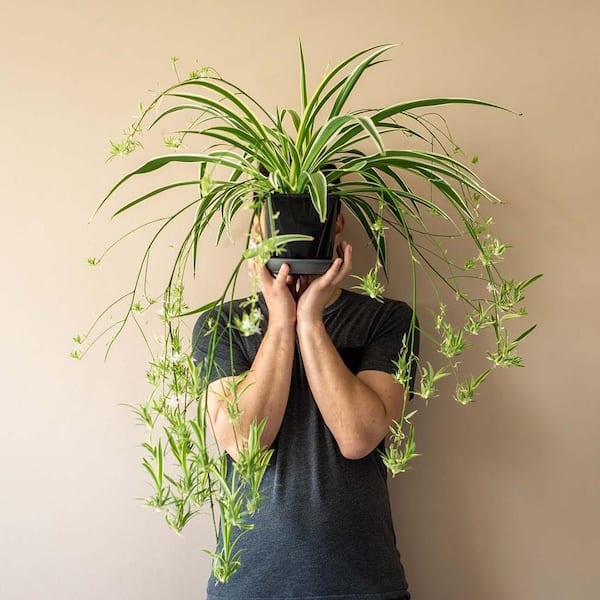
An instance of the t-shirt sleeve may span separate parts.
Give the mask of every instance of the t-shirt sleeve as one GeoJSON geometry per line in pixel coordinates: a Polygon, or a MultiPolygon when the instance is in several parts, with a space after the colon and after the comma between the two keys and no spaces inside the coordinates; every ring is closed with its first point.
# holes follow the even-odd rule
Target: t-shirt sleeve
{"type": "Polygon", "coordinates": [[[229,310],[228,305],[224,304],[219,315],[218,306],[201,314],[194,325],[192,337],[192,358],[195,365],[202,364],[202,373],[209,383],[221,378],[240,374],[250,369],[251,365],[241,343],[239,331],[228,326],[227,319],[229,310]],[[214,348],[214,358],[211,362],[210,357],[214,348]]]}
{"type": "MultiPolygon", "coordinates": [[[[410,349],[411,337],[409,333],[413,311],[409,305],[400,301],[386,302],[377,316],[367,344],[363,351],[362,357],[357,371],[370,370],[377,370],[392,374],[396,372],[397,368],[394,364],[398,359],[403,347],[402,337],[406,332],[407,344],[410,349]]],[[[409,400],[413,399],[417,369],[417,361],[413,359],[411,366],[411,378],[409,384],[409,400]]],[[[418,319],[415,313],[415,324],[413,348],[413,353],[418,357],[420,341],[418,319]]]]}

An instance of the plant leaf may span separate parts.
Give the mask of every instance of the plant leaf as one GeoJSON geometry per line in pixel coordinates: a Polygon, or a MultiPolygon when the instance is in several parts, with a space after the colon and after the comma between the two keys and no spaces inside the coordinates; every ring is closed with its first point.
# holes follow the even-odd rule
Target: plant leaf
{"type": "MultiPolygon", "coordinates": [[[[232,152],[222,151],[209,154],[175,154],[163,155],[152,158],[139,167],[128,173],[117,182],[101,202],[96,209],[93,216],[98,212],[112,194],[127,180],[136,175],[151,172],[159,169],[173,162],[188,162],[220,164],[235,169],[243,169],[241,162],[246,162],[241,155],[232,152]]],[[[248,164],[248,168],[252,170],[253,166],[248,164]]]]}
{"type": "MultiPolygon", "coordinates": [[[[300,71],[300,80],[301,102],[301,114],[303,114],[306,108],[307,104],[307,89],[306,78],[305,63],[302,45],[300,38],[299,40],[299,49],[300,71]]],[[[298,130],[298,127],[295,122],[296,130],[298,130]]]]}
{"type": "Polygon", "coordinates": [[[347,80],[337,97],[330,113],[329,118],[339,115],[350,94],[358,81],[366,69],[370,67],[375,59],[383,53],[395,46],[396,45],[384,45],[380,47],[357,66],[347,80]]]}
{"type": "Polygon", "coordinates": [[[325,175],[320,171],[316,173],[309,173],[308,175],[310,183],[309,190],[313,204],[323,224],[326,220],[327,214],[327,181],[325,175]]]}
{"type": "Polygon", "coordinates": [[[182,186],[193,185],[200,183],[199,180],[189,180],[175,183],[156,189],[138,198],[124,206],[113,214],[111,218],[113,218],[134,206],[153,196],[173,188],[182,186]]]}
{"type": "Polygon", "coordinates": [[[187,316],[195,314],[202,313],[213,308],[219,303],[219,299],[208,303],[196,309],[175,315],[174,319],[187,316]]]}
{"type": "Polygon", "coordinates": [[[524,332],[517,338],[515,339],[513,343],[515,343],[519,342],[532,332],[537,326],[538,325],[534,325],[528,329],[524,332]]]}

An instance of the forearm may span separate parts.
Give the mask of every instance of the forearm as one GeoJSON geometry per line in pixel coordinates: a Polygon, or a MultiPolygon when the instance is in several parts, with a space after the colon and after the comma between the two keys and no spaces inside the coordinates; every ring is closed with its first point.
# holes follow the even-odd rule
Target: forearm
{"type": "Polygon", "coordinates": [[[237,383],[235,392],[229,387],[222,389],[213,423],[217,440],[233,457],[237,459],[237,449],[243,439],[247,439],[252,421],[267,420],[261,438],[261,446],[268,447],[272,444],[280,428],[287,404],[289,395],[295,345],[295,325],[277,325],[269,324],[250,370],[243,380],[237,383]],[[239,419],[231,419],[225,402],[237,401],[239,419]]]}
{"type": "Polygon", "coordinates": [[[360,458],[372,450],[388,432],[389,418],[384,404],[380,397],[346,367],[329,336],[322,321],[312,321],[298,325],[298,334],[301,354],[311,391],[326,424],[335,438],[343,455],[348,458],[360,458]]]}

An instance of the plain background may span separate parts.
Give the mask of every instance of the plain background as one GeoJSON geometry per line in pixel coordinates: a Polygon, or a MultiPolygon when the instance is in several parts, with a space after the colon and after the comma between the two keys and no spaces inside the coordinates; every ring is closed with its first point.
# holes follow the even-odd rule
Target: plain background
{"type": "MultiPolygon", "coordinates": [[[[400,45],[388,54],[393,61],[375,68],[356,93],[357,108],[431,96],[467,96],[502,104],[524,116],[478,107],[440,108],[462,149],[480,159],[476,168],[485,186],[507,202],[489,209],[499,239],[511,245],[500,267],[506,277],[518,280],[545,273],[526,293],[527,316],[517,322],[515,334],[537,322],[536,331],[519,347],[526,368],[494,371],[470,407],[453,402],[449,385],[427,407],[417,399],[417,457],[413,470],[390,481],[398,544],[414,600],[591,600],[598,597],[600,541],[597,361],[598,351],[598,208],[600,7],[596,1],[423,1],[359,0],[286,2],[281,0],[210,2],[195,0],[2,2],[0,29],[1,235],[3,340],[0,349],[2,373],[2,485],[0,499],[0,597],[7,600],[59,598],[65,600],[202,599],[211,562],[201,549],[213,547],[210,518],[200,516],[178,537],[160,515],[135,500],[150,491],[139,446],[146,436],[124,404],[142,402],[148,394],[145,347],[134,327],[127,328],[105,361],[102,340],[79,362],[69,358],[73,335],[84,332],[98,313],[131,287],[145,235],[132,236],[94,269],[86,263],[131,227],[165,212],[166,197],[119,221],[106,209],[88,225],[89,217],[109,187],[144,158],[144,153],[106,163],[109,139],[117,140],[151,89],[175,81],[168,57],[177,56],[183,74],[198,65],[209,65],[254,94],[269,108],[298,105],[297,38],[304,42],[311,86],[316,84],[326,67],[363,48],[388,41],[400,45]]],[[[191,304],[211,300],[220,290],[240,248],[240,243],[206,244],[202,274],[188,290],[191,304]]],[[[409,288],[403,244],[392,243],[394,270],[386,294],[406,300],[409,288]]],[[[424,281],[417,310],[424,320],[435,301],[424,281]]],[[[167,246],[155,259],[155,273],[164,273],[174,255],[167,246]]],[[[361,244],[359,230],[348,218],[348,238],[361,244]]],[[[364,273],[370,262],[366,251],[355,272],[364,273]]],[[[434,361],[434,348],[425,343],[422,358],[434,361]]],[[[464,356],[465,373],[476,369],[475,359],[464,356]]],[[[132,184],[131,194],[161,180],[132,184]]],[[[238,295],[249,290],[244,279],[238,295]]]]}

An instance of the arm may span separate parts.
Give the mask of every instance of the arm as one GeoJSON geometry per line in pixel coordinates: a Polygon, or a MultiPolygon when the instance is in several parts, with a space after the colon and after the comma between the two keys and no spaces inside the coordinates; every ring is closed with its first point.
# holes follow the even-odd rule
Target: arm
{"type": "Polygon", "coordinates": [[[248,436],[251,423],[255,420],[259,422],[266,418],[266,424],[261,437],[261,446],[269,448],[278,434],[288,401],[295,346],[295,302],[287,283],[289,268],[284,264],[275,280],[264,265],[260,271],[261,286],[269,311],[268,325],[254,360],[245,377],[235,376],[220,378],[209,385],[207,402],[209,414],[217,441],[233,458],[237,460],[239,446],[248,436]],[[226,403],[236,400],[240,414],[239,422],[231,422],[226,403]]]}
{"type": "Polygon", "coordinates": [[[326,300],[334,289],[352,270],[352,247],[343,241],[340,246],[344,259],[337,258],[327,273],[309,284],[302,287],[297,314],[297,329],[303,361],[311,390],[324,420],[337,442],[341,453],[348,459],[358,459],[370,454],[385,437],[394,421],[400,418],[404,402],[404,386],[396,381],[391,374],[369,367],[355,375],[348,370],[325,329],[322,318],[326,300]]]}
{"type": "Polygon", "coordinates": [[[393,420],[399,418],[402,410],[404,390],[404,386],[396,381],[390,374],[374,370],[365,370],[356,375],[348,370],[328,335],[322,321],[303,322],[298,328],[301,352],[311,390],[324,420],[337,442],[341,453],[348,459],[361,459],[375,449],[388,432],[393,420]]]}

